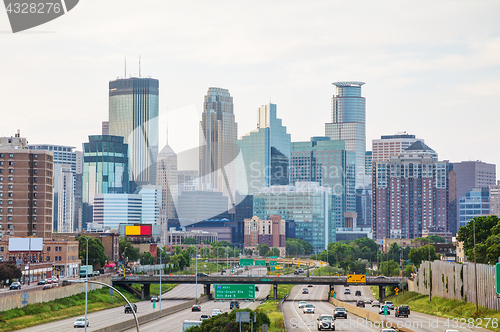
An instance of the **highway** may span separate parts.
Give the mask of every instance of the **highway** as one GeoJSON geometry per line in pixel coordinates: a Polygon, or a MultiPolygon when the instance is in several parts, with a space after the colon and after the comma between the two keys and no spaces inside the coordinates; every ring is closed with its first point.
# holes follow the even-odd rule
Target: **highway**
{"type": "MultiPolygon", "coordinates": [[[[283,311],[284,317],[288,331],[298,332],[305,331],[317,331],[317,319],[320,314],[333,314],[335,307],[327,301],[328,290],[328,286],[321,286],[307,287],[307,285],[299,285],[292,288],[291,294],[283,304],[283,311]],[[297,308],[300,301],[307,301],[315,306],[315,314],[304,314],[301,308],[297,308]],[[302,294],[302,288],[309,288],[309,294],[302,294]]],[[[359,321],[358,322],[354,315],[348,316],[348,320],[340,319],[335,320],[336,326],[336,331],[364,331],[377,332],[381,329],[367,327],[359,321]]]]}
{"type": "MultiPolygon", "coordinates": [[[[419,332],[429,332],[444,331],[447,329],[453,329],[462,332],[482,330],[480,331],[488,331],[490,330],[465,327],[468,325],[463,323],[464,327],[460,327],[460,324],[454,322],[450,320],[412,311],[410,306],[410,315],[408,319],[403,317],[397,318],[394,315],[394,310],[390,310],[390,315],[386,315],[386,320],[392,323],[395,328],[399,322],[401,327],[406,327],[419,332]],[[444,326],[447,321],[450,325],[448,326],[444,326]]],[[[335,286],[335,291],[337,294],[336,298],[342,301],[345,301],[355,306],[355,301],[362,299],[369,298],[373,300],[375,299],[370,290],[369,286],[357,286],[349,285],[351,295],[344,294],[344,286],[335,286]],[[355,291],[360,289],[362,296],[355,296],[355,291]]],[[[366,304],[365,309],[379,313],[379,307],[372,307],[371,304],[366,304]]]]}

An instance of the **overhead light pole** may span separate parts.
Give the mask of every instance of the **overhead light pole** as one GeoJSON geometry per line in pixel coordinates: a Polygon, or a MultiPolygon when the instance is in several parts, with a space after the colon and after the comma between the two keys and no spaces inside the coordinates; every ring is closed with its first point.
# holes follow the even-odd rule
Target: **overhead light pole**
{"type": "Polygon", "coordinates": [[[88,245],[90,237],[85,237],[86,241],[86,269],[85,296],[85,332],[87,332],[87,315],[88,295],[88,245]]]}
{"type": "Polygon", "coordinates": [[[479,313],[478,309],[478,305],[477,278],[477,273],[476,254],[476,238],[475,234],[476,222],[476,218],[474,218],[474,227],[473,231],[474,245],[474,271],[475,277],[474,275],[475,281],[475,295],[476,309],[476,313],[479,313]]]}
{"type": "Polygon", "coordinates": [[[432,299],[432,294],[431,281],[432,283],[431,276],[431,267],[430,250],[430,244],[431,238],[430,240],[430,235],[427,236],[428,242],[428,252],[429,270],[429,301],[433,300],[432,299]]]}

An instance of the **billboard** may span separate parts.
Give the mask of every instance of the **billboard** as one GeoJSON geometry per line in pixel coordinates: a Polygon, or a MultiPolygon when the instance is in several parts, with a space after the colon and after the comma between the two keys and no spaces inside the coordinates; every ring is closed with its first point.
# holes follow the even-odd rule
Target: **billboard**
{"type": "Polygon", "coordinates": [[[29,250],[34,251],[42,251],[43,249],[43,238],[9,238],[9,244],[8,248],[9,252],[16,251],[28,252],[29,250]]]}
{"type": "Polygon", "coordinates": [[[125,235],[128,236],[151,236],[151,225],[146,225],[148,226],[125,226],[125,235]]]}
{"type": "Polygon", "coordinates": [[[347,283],[366,283],[366,275],[360,274],[359,275],[355,274],[347,274],[347,283]]]}

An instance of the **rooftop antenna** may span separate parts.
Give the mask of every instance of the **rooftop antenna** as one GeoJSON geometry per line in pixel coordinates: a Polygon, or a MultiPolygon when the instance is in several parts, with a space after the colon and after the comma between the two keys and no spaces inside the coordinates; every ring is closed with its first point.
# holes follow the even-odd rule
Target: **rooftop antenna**
{"type": "Polygon", "coordinates": [[[139,54],[139,79],[141,76],[141,58],[139,54]]]}
{"type": "Polygon", "coordinates": [[[125,65],[124,69],[125,77],[124,76],[125,80],[127,78],[126,69],[126,55],[125,58],[125,65]]]}

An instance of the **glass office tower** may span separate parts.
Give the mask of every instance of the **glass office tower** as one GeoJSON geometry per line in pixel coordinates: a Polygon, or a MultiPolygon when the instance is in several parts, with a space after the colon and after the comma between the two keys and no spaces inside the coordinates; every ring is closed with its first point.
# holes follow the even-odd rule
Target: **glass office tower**
{"type": "Polygon", "coordinates": [[[237,169],[237,187],[241,192],[245,192],[245,187],[249,194],[259,191],[263,187],[268,187],[272,185],[287,185],[289,182],[289,165],[291,154],[291,135],[286,132],[286,126],[282,126],[282,120],[277,118],[276,104],[267,104],[258,108],[258,116],[257,129],[242,137],[236,142],[239,148],[244,161],[244,168],[237,169]]]}
{"type": "Polygon", "coordinates": [[[156,160],[159,150],[159,124],[158,120],[159,104],[159,80],[150,78],[135,78],[119,79],[109,82],[109,135],[122,136],[129,147],[128,155],[129,163],[128,170],[131,183],[130,192],[135,191],[136,186],[151,184],[156,184],[156,160]]]}
{"type": "Polygon", "coordinates": [[[361,86],[366,83],[360,82],[337,82],[333,83],[336,87],[336,94],[332,98],[332,122],[325,125],[325,136],[329,137],[333,140],[344,140],[346,150],[355,152],[356,157],[356,188],[363,187],[370,184],[370,180],[365,174],[366,131],[366,103],[365,98],[361,96],[361,86]]]}
{"type": "Polygon", "coordinates": [[[108,135],[94,135],[89,137],[89,142],[83,144],[84,156],[83,163],[83,227],[86,227],[86,223],[92,222],[92,209],[95,194],[118,193],[127,193],[129,184],[128,159],[128,145],[122,142],[124,137],[108,135]]]}
{"type": "Polygon", "coordinates": [[[204,99],[202,118],[200,124],[199,147],[199,167],[201,184],[202,190],[212,190],[221,192],[228,197],[231,206],[235,207],[235,171],[234,162],[236,154],[237,125],[235,121],[235,116],[233,112],[233,99],[227,89],[210,87],[204,99]]]}

